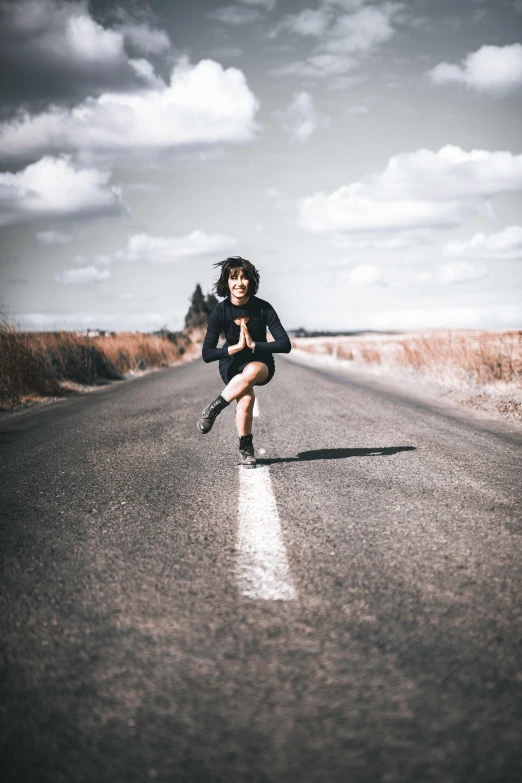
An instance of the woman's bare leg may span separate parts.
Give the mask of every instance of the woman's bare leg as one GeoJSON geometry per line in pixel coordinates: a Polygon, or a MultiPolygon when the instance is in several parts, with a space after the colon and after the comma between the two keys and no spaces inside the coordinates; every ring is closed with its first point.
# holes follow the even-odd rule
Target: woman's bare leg
{"type": "Polygon", "coordinates": [[[243,436],[251,434],[252,430],[253,412],[255,397],[254,389],[253,388],[243,393],[240,397],[236,398],[237,405],[235,418],[238,435],[243,436]]]}
{"type": "Polygon", "coordinates": [[[263,382],[268,377],[269,371],[267,365],[262,362],[253,361],[248,363],[245,367],[242,372],[232,378],[225,388],[221,393],[222,397],[229,402],[237,398],[250,389],[257,383],[263,382]]]}

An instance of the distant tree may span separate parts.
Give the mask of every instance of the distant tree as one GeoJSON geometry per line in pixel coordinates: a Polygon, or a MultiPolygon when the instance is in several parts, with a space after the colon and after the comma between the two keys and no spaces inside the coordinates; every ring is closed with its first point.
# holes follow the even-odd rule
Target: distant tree
{"type": "Polygon", "coordinates": [[[195,312],[205,312],[205,299],[200,284],[198,283],[191,298],[191,306],[195,312]]]}
{"type": "Polygon", "coordinates": [[[214,308],[218,303],[218,300],[216,296],[210,293],[208,294],[207,295],[205,305],[207,314],[210,315],[210,314],[214,308]]]}
{"type": "Polygon", "coordinates": [[[185,328],[206,327],[208,320],[208,316],[218,302],[217,298],[212,294],[207,294],[206,299],[198,282],[190,300],[190,306],[185,318],[185,328]]]}

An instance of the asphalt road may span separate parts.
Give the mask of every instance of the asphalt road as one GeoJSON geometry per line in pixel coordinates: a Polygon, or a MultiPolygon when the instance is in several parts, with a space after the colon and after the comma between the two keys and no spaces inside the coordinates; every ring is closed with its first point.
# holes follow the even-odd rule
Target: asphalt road
{"type": "Polygon", "coordinates": [[[0,460],[2,541],[0,757],[4,781],[100,782],[155,781],[350,783],[521,781],[522,764],[522,510],[522,427],[303,367],[276,356],[276,377],[258,390],[260,416],[254,420],[254,445],[265,450],[255,474],[269,481],[275,504],[259,500],[265,512],[276,516],[292,589],[286,599],[248,597],[238,581],[238,508],[248,523],[262,512],[242,484],[232,404],[205,437],[195,427],[202,408],[223,388],[215,364],[193,363],[0,420],[0,460]]]}

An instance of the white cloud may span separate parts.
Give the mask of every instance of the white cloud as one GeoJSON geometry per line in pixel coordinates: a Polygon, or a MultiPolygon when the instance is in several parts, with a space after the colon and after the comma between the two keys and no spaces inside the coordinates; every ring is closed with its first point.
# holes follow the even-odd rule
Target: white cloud
{"type": "Polygon", "coordinates": [[[512,225],[495,234],[486,235],[480,232],[475,234],[470,240],[459,242],[451,242],[445,245],[442,252],[447,256],[475,258],[514,259],[522,258],[522,226],[512,225]]]}
{"type": "Polygon", "coordinates": [[[90,15],[87,2],[57,2],[57,0],[17,0],[16,3],[1,3],[1,9],[4,15],[4,22],[11,35],[24,35],[31,38],[31,48],[35,49],[51,58],[58,57],[69,63],[79,62],[88,63],[94,60],[108,65],[125,57],[123,36],[119,33],[105,28],[94,20],[90,15]]]}
{"type": "Polygon", "coordinates": [[[120,263],[172,263],[187,259],[198,258],[210,255],[229,253],[237,248],[237,242],[235,238],[219,234],[206,234],[200,230],[194,230],[190,234],[183,236],[156,237],[145,234],[138,234],[131,236],[128,240],[127,247],[108,255],[100,254],[88,259],[83,256],[76,256],[75,263],[86,265],[103,266],[120,263]]]}
{"type": "Polygon", "coordinates": [[[439,281],[451,284],[456,283],[469,282],[481,279],[486,276],[486,270],[484,266],[478,266],[465,261],[461,261],[443,265],[439,272],[439,281]]]}
{"type": "Polygon", "coordinates": [[[275,113],[283,118],[283,128],[292,138],[303,141],[310,137],[319,127],[327,127],[329,124],[329,119],[315,109],[311,95],[305,91],[299,93],[295,93],[290,104],[284,113],[275,113]]]}
{"type": "Polygon", "coordinates": [[[0,66],[10,72],[6,100],[35,101],[41,106],[43,100],[63,102],[86,95],[95,96],[107,89],[129,91],[142,87],[141,74],[134,67],[126,48],[143,53],[163,53],[169,49],[170,42],[165,32],[154,28],[146,22],[138,22],[124,11],[124,23],[114,28],[101,24],[92,17],[88,3],[83,0],[64,2],[60,0],[17,0],[17,2],[0,2],[0,66]]]}
{"type": "Polygon", "coordinates": [[[440,63],[426,74],[434,84],[439,85],[454,83],[460,83],[479,92],[495,97],[503,97],[522,86],[522,44],[516,43],[511,45],[501,46],[484,45],[478,50],[467,55],[460,65],[440,63]]]}
{"type": "Polygon", "coordinates": [[[41,231],[36,234],[36,239],[39,244],[43,246],[50,246],[69,243],[72,239],[71,235],[56,231],[51,230],[49,231],[41,231]]]}
{"type": "Polygon", "coordinates": [[[488,197],[499,192],[520,191],[522,187],[522,154],[515,155],[508,151],[493,151],[474,149],[468,152],[455,145],[446,145],[435,152],[426,148],[422,148],[413,153],[404,153],[391,157],[384,171],[376,176],[373,186],[378,188],[381,197],[392,199],[399,197],[412,197],[442,200],[457,198],[488,197]]]}
{"type": "Polygon", "coordinates": [[[360,64],[360,57],[369,54],[396,34],[392,23],[394,18],[403,7],[403,3],[387,2],[379,6],[364,6],[362,0],[332,0],[322,3],[317,9],[306,9],[297,14],[288,15],[275,27],[271,34],[272,38],[286,30],[303,37],[316,38],[318,42],[310,55],[303,59],[287,63],[272,70],[275,75],[295,75],[304,78],[314,78],[337,77],[345,74],[360,64]]]}
{"type": "Polygon", "coordinates": [[[95,99],[89,98],[73,109],[54,107],[45,112],[32,116],[27,113],[19,118],[0,124],[0,144],[3,156],[15,157],[36,155],[46,151],[83,150],[105,151],[116,150],[170,149],[180,145],[246,141],[251,139],[256,128],[254,117],[259,105],[257,99],[249,89],[244,74],[236,68],[223,69],[220,64],[211,60],[203,60],[193,67],[186,58],[181,58],[172,72],[170,84],[133,94],[106,93],[95,99]]]}
{"type": "Polygon", "coordinates": [[[374,285],[382,279],[382,273],[378,268],[370,264],[365,263],[351,269],[343,270],[340,275],[341,279],[346,279],[353,284],[362,286],[369,285],[374,285]]]}
{"type": "Polygon", "coordinates": [[[146,83],[147,87],[153,88],[161,91],[165,85],[161,78],[156,74],[152,65],[148,60],[142,58],[138,59],[129,60],[129,64],[135,73],[142,81],[146,83]]]}
{"type": "Polygon", "coordinates": [[[79,285],[102,282],[111,277],[111,274],[109,270],[99,270],[92,266],[79,269],[72,269],[59,273],[54,276],[55,281],[62,284],[71,285],[79,285]]]}
{"type": "Polygon", "coordinates": [[[261,18],[261,12],[255,8],[247,8],[236,5],[231,5],[218,8],[208,13],[208,17],[221,23],[233,26],[241,26],[252,23],[261,18]]]}
{"type": "Polygon", "coordinates": [[[19,223],[26,223],[43,220],[87,218],[121,214],[124,210],[121,203],[119,189],[107,184],[112,173],[90,168],[77,168],[71,163],[69,155],[60,158],[46,157],[16,173],[0,173],[0,225],[19,223]]]}
{"type": "Polygon", "coordinates": [[[390,22],[394,14],[401,8],[403,4],[387,2],[382,7],[372,6],[364,7],[352,14],[344,14],[338,17],[328,32],[328,39],[323,44],[326,51],[337,53],[368,53],[390,39],[396,33],[390,22]]]}
{"type": "Polygon", "coordinates": [[[410,230],[424,228],[446,228],[459,225],[472,218],[494,219],[494,211],[489,199],[496,193],[522,191],[522,156],[503,151],[493,152],[478,150],[467,152],[455,146],[447,145],[436,152],[424,149],[391,157],[385,169],[369,178],[366,182],[352,182],[329,194],[320,192],[298,202],[298,222],[304,230],[318,233],[410,230]]]}
{"type": "Polygon", "coordinates": [[[326,31],[331,21],[332,17],[331,11],[324,6],[317,9],[306,9],[297,14],[289,15],[278,24],[276,28],[271,35],[275,36],[284,30],[288,30],[296,34],[306,37],[322,37],[326,31]]]}

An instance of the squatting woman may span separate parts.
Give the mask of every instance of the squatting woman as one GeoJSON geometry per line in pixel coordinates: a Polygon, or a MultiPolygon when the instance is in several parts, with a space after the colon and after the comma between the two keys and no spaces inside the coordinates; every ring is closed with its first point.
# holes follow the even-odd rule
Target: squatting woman
{"type": "Polygon", "coordinates": [[[266,301],[257,297],[260,277],[259,272],[250,261],[237,256],[228,258],[213,265],[221,268],[220,275],[213,288],[217,295],[226,298],[217,305],[209,315],[207,332],[202,346],[202,357],[206,363],[219,360],[219,371],[225,387],[221,394],[204,409],[197,426],[202,433],[209,433],[218,414],[234,400],[236,400],[236,424],[239,437],[240,464],[249,467],[255,467],[256,463],[254,452],[252,429],[253,410],[255,398],[254,387],[268,384],[275,373],[274,353],[290,353],[291,343],[273,307],[266,301]],[[216,348],[221,331],[227,340],[222,347],[216,348]],[[272,342],[267,341],[267,326],[273,338],[272,342]]]}

